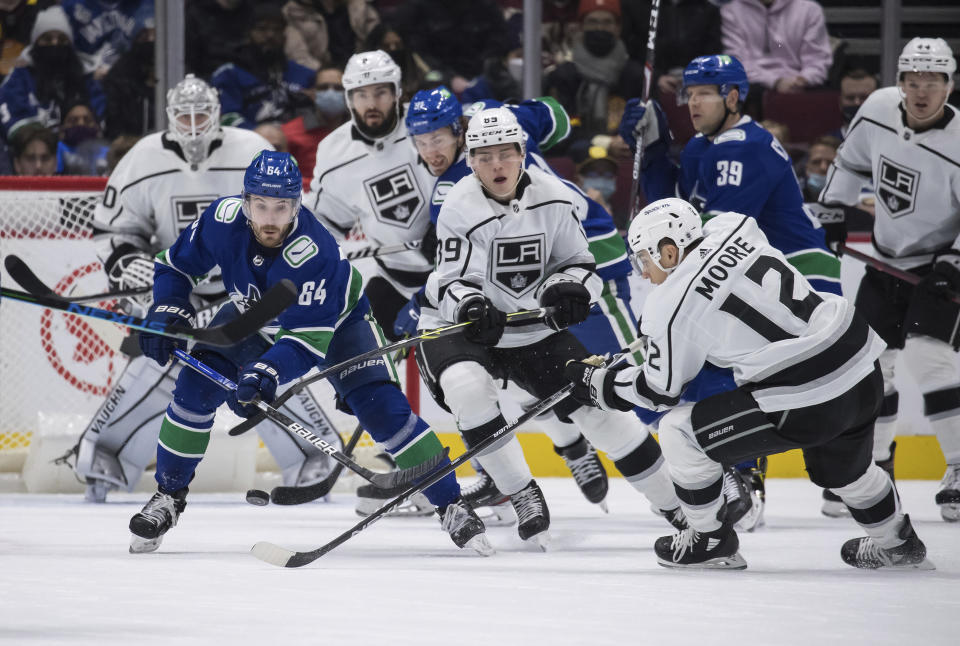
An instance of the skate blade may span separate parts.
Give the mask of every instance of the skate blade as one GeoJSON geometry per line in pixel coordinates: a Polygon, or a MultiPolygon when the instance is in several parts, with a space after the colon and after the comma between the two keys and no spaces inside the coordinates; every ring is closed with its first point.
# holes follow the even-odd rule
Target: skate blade
{"type": "Polygon", "coordinates": [[[539,533],[524,540],[524,542],[538,547],[543,552],[549,551],[551,543],[551,538],[547,530],[539,533]]]}
{"type": "Polygon", "coordinates": [[[494,555],[496,551],[485,534],[478,534],[470,539],[465,543],[464,547],[472,549],[480,555],[486,557],[494,555]]]}
{"type": "Polygon", "coordinates": [[[753,500],[754,503],[744,516],[735,525],[735,530],[746,532],[752,532],[762,525],[762,515],[763,511],[762,504],[757,500],[753,500]]]}
{"type": "Polygon", "coordinates": [[[512,526],[516,524],[517,520],[516,514],[511,504],[509,502],[499,505],[487,507],[481,507],[474,510],[486,527],[499,527],[512,526]]]}
{"type": "Polygon", "coordinates": [[[747,563],[743,557],[738,552],[731,556],[717,557],[700,563],[686,564],[681,564],[658,557],[658,564],[664,567],[672,569],[703,570],[743,570],[747,568],[747,563]]]}
{"type": "Polygon", "coordinates": [[[604,513],[609,514],[609,507],[606,498],[604,498],[604,499],[597,503],[596,502],[597,505],[604,513]]]}
{"type": "Polygon", "coordinates": [[[162,536],[150,539],[146,539],[133,534],[131,537],[131,541],[129,547],[129,553],[134,554],[155,552],[158,549],[162,541],[162,536]]]}
{"type": "Polygon", "coordinates": [[[940,510],[941,516],[944,521],[952,523],[955,522],[960,522],[960,504],[950,503],[940,505],[940,510]]]}
{"type": "MultiPolygon", "coordinates": [[[[435,511],[433,507],[425,507],[408,502],[397,508],[385,514],[384,517],[395,518],[415,518],[426,517],[434,515],[435,511]]],[[[355,510],[357,515],[361,517],[366,517],[380,509],[388,500],[383,500],[361,499],[357,504],[355,510]]]]}

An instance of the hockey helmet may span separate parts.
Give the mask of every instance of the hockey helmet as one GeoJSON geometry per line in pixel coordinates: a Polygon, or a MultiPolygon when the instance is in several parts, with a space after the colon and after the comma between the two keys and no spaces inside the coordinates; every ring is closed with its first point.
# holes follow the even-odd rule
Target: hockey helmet
{"type": "Polygon", "coordinates": [[[291,200],[293,218],[298,214],[302,192],[302,175],[295,159],[288,152],[283,152],[263,150],[255,156],[245,172],[243,184],[243,213],[249,220],[248,197],[254,195],[291,200]]]}
{"type": "Polygon", "coordinates": [[[679,198],[665,198],[649,204],[635,216],[628,229],[628,241],[631,251],[631,261],[639,274],[643,273],[640,255],[642,251],[648,252],[654,263],[665,272],[669,273],[676,267],[666,268],[661,265],[660,241],[666,238],[671,239],[678,248],[680,253],[678,261],[683,259],[685,248],[703,236],[700,213],[689,203],[679,198]]]}
{"type": "Polygon", "coordinates": [[[918,37],[910,40],[904,48],[898,60],[898,75],[907,72],[932,72],[946,74],[948,82],[956,71],[957,65],[952,51],[946,41],[941,38],[922,38],[918,37]]]}
{"type": "Polygon", "coordinates": [[[749,84],[745,69],[740,61],[732,55],[709,55],[695,58],[688,64],[683,73],[682,84],[684,90],[690,86],[705,85],[718,85],[721,96],[726,97],[732,88],[738,89],[740,103],[745,100],[749,90],[749,84]]]}
{"type": "Polygon", "coordinates": [[[195,166],[207,157],[210,143],[220,136],[220,103],[217,91],[201,79],[189,73],[181,82],[168,91],[166,111],[168,119],[168,136],[180,146],[187,161],[195,166]]]}
{"type": "Polygon", "coordinates": [[[526,154],[525,138],[524,133],[515,115],[508,108],[502,107],[483,109],[474,115],[469,121],[466,135],[466,147],[469,153],[473,154],[474,150],[478,148],[508,143],[514,143],[519,147],[522,157],[526,154]]]}
{"type": "Polygon", "coordinates": [[[432,89],[418,91],[412,98],[408,107],[405,119],[408,132],[412,135],[426,134],[449,125],[455,137],[459,137],[462,131],[460,120],[462,113],[461,104],[449,89],[442,85],[432,89]]]}
{"type": "Polygon", "coordinates": [[[395,93],[399,97],[401,93],[401,69],[388,54],[382,50],[376,50],[354,54],[347,62],[342,77],[342,84],[348,96],[351,90],[368,85],[383,83],[391,83],[394,87],[395,93]]]}

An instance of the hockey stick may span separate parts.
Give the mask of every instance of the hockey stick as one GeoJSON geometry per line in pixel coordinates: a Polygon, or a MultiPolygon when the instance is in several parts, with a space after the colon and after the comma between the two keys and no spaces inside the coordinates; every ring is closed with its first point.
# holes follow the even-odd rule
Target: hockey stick
{"type": "MultiPolygon", "coordinates": [[[[402,350],[429,340],[435,339],[450,335],[461,331],[473,321],[469,321],[451,325],[425,332],[420,335],[400,340],[392,344],[372,349],[354,357],[325,368],[313,376],[303,378],[293,383],[289,389],[272,402],[272,406],[276,408],[284,403],[298,391],[329,376],[343,369],[356,364],[366,359],[402,350]]],[[[515,323],[542,318],[551,315],[556,309],[552,307],[510,313],[506,314],[508,323],[515,323]]],[[[265,416],[259,413],[229,430],[229,435],[236,436],[246,432],[261,422],[265,416]]]]}
{"type": "MultiPolygon", "coordinates": [[[[327,477],[316,483],[304,487],[290,486],[276,486],[270,493],[270,501],[278,505],[298,505],[313,501],[327,495],[332,489],[344,468],[343,464],[338,462],[327,477]]],[[[343,454],[348,457],[352,457],[352,452],[358,443],[364,431],[359,423],[343,449],[343,454]]]]}
{"type": "MultiPolygon", "coordinates": [[[[912,285],[917,285],[921,280],[921,276],[904,270],[899,269],[870,255],[863,253],[842,243],[839,247],[843,254],[849,255],[878,270],[888,274],[912,285]]],[[[950,293],[946,295],[949,300],[960,305],[960,296],[954,293],[950,293]]]]}
{"type": "MultiPolygon", "coordinates": [[[[401,494],[361,521],[326,544],[311,551],[301,552],[290,550],[266,541],[260,541],[252,547],[251,552],[255,557],[270,564],[282,567],[295,568],[311,563],[350,539],[405,502],[409,497],[426,489],[483,451],[496,443],[506,435],[527,421],[553,407],[567,396],[573,389],[574,385],[570,383],[548,397],[542,400],[523,414],[515,421],[506,425],[421,482],[413,485],[401,494]]],[[[625,359],[642,346],[642,339],[636,339],[627,349],[606,362],[605,366],[610,367],[625,359]]]]}
{"type": "MultiPolygon", "coordinates": [[[[4,264],[7,271],[16,282],[23,286],[26,291],[32,294],[41,294],[58,295],[38,278],[24,261],[14,254],[4,257],[4,264]]],[[[145,286],[139,288],[120,290],[84,296],[60,296],[64,301],[77,303],[96,302],[144,294],[152,291],[152,286],[145,286]]]]}
{"type": "Polygon", "coordinates": [[[159,322],[68,301],[52,292],[40,294],[24,292],[0,287],[0,296],[21,302],[61,311],[70,314],[98,319],[144,332],[189,341],[195,341],[217,346],[231,346],[252,335],[271,321],[297,298],[298,292],[292,281],[283,279],[264,294],[261,300],[239,317],[221,326],[202,328],[190,328],[177,325],[165,325],[159,322]]]}
{"type": "MultiPolygon", "coordinates": [[[[282,425],[285,429],[319,449],[341,464],[350,469],[378,488],[388,489],[410,483],[425,476],[436,468],[447,456],[449,449],[445,447],[443,452],[416,466],[387,473],[376,473],[360,465],[343,454],[337,447],[314,435],[311,431],[261,400],[255,399],[253,403],[265,413],[268,418],[282,425]]],[[[234,391],[238,388],[235,383],[187,353],[179,349],[175,349],[173,355],[186,365],[228,391],[234,391]]]]}
{"type": "Polygon", "coordinates": [[[346,258],[350,261],[366,258],[373,258],[411,250],[419,250],[421,243],[420,241],[413,241],[397,245],[376,247],[370,246],[346,252],[346,258]]]}
{"type": "MultiPolygon", "coordinates": [[[[655,52],[655,40],[657,31],[660,0],[651,0],[648,38],[644,68],[644,83],[641,96],[641,103],[645,104],[649,98],[654,68],[655,52]]],[[[632,176],[630,196],[628,204],[629,211],[628,216],[628,223],[632,220],[637,211],[637,200],[639,188],[639,181],[643,150],[643,131],[641,131],[635,150],[632,169],[632,176]]]]}

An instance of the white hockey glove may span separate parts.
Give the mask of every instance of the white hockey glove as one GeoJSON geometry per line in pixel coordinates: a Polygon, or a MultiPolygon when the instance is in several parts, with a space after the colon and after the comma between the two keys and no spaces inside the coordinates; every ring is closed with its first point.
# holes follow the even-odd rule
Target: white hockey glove
{"type": "Polygon", "coordinates": [[[153,258],[146,253],[137,251],[127,254],[118,258],[110,269],[108,279],[112,290],[119,291],[143,289],[143,294],[125,297],[120,300],[119,307],[122,311],[135,316],[143,317],[152,300],[151,288],[153,284],[154,270],[153,258]]]}
{"type": "MultiPolygon", "coordinates": [[[[594,355],[581,361],[570,361],[565,365],[564,376],[574,384],[574,388],[570,395],[578,402],[585,405],[594,406],[606,411],[629,411],[634,408],[634,404],[618,396],[614,388],[614,381],[619,368],[609,369],[603,368],[605,357],[594,355]]],[[[627,363],[620,366],[627,367],[627,363]]]]}

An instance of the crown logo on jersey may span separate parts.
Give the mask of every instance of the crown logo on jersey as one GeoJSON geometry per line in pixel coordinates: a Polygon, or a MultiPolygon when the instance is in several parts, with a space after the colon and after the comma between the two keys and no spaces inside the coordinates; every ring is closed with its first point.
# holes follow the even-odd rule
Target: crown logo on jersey
{"type": "Polygon", "coordinates": [[[881,154],[876,192],[888,212],[892,218],[899,218],[914,211],[920,176],[919,172],[894,162],[881,154]]]}
{"type": "Polygon", "coordinates": [[[514,289],[519,291],[526,287],[528,280],[526,277],[518,273],[513,275],[510,279],[510,286],[514,289]]]}

